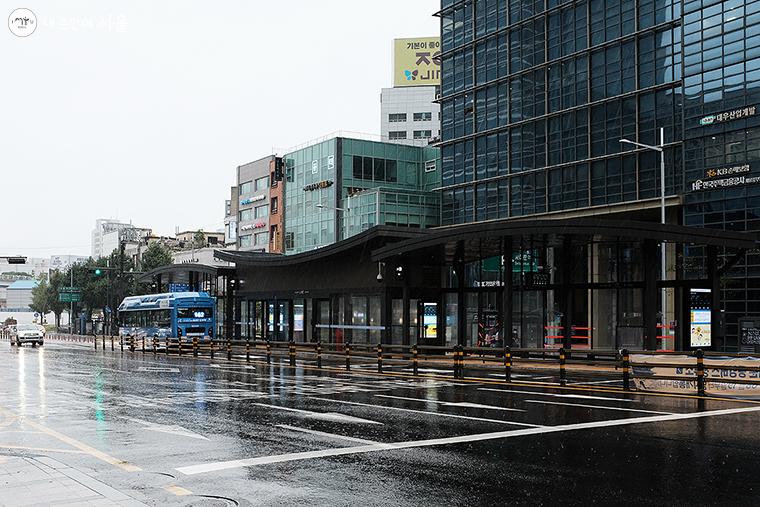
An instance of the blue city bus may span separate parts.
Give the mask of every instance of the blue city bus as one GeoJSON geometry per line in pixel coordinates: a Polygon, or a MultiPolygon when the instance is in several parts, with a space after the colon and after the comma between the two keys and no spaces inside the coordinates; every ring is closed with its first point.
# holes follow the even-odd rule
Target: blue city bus
{"type": "Polygon", "coordinates": [[[176,292],[170,293],[135,296],[125,298],[119,306],[119,335],[122,339],[127,337],[142,338],[181,338],[191,342],[194,336],[203,339],[213,338],[216,325],[216,301],[206,292],[176,292]]]}

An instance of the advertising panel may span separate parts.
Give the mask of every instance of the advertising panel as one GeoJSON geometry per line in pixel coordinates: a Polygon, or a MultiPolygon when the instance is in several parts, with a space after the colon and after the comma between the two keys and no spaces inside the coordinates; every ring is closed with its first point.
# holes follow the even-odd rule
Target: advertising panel
{"type": "Polygon", "coordinates": [[[711,314],[711,291],[708,289],[691,289],[690,294],[690,346],[693,348],[706,348],[712,346],[711,331],[712,331],[711,314]]]}
{"type": "Polygon", "coordinates": [[[394,39],[394,87],[425,86],[435,86],[440,85],[441,66],[440,53],[440,37],[427,37],[423,38],[394,39]]]}

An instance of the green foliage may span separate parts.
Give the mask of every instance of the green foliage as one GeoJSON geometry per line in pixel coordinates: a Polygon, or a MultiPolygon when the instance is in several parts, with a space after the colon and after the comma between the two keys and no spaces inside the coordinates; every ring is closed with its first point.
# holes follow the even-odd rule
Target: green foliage
{"type": "Polygon", "coordinates": [[[161,243],[156,242],[149,245],[147,249],[144,253],[141,262],[143,271],[147,272],[157,268],[172,264],[173,262],[171,251],[161,243]]]}
{"type": "Polygon", "coordinates": [[[193,239],[194,247],[197,248],[202,248],[206,246],[206,238],[204,233],[202,229],[199,229],[199,230],[195,232],[193,239]]]}
{"type": "Polygon", "coordinates": [[[51,312],[52,308],[51,295],[49,284],[43,280],[38,286],[32,289],[32,300],[30,307],[33,311],[38,313],[42,316],[51,312]]]}

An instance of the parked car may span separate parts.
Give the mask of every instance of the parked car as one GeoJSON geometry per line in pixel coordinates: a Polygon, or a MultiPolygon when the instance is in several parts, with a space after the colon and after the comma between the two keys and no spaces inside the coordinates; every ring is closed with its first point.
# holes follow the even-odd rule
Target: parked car
{"type": "Polygon", "coordinates": [[[20,346],[26,343],[31,343],[33,346],[38,345],[42,346],[44,342],[44,333],[36,324],[18,324],[15,331],[11,336],[10,340],[11,342],[11,346],[16,345],[20,346]]]}

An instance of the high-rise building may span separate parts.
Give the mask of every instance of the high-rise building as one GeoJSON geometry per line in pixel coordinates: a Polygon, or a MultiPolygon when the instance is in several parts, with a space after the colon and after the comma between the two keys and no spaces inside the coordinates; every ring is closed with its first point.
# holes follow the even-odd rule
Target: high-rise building
{"type": "MultiPolygon", "coordinates": [[[[442,223],[457,224],[496,219],[583,217],[593,215],[658,222],[660,218],[660,154],[655,150],[626,143],[622,139],[656,147],[663,142],[667,223],[737,231],[760,231],[760,2],[747,0],[633,1],[592,0],[558,1],[441,0],[442,69],[442,223]]],[[[725,339],[716,346],[739,348],[740,322],[760,316],[760,255],[748,253],[725,276],[722,309],[712,308],[713,316],[722,315],[725,339]]],[[[684,326],[684,309],[689,303],[680,286],[688,285],[690,261],[703,258],[707,248],[668,245],[666,264],[668,275],[666,328],[684,326]]],[[[593,294],[587,312],[607,308],[593,294]]],[[[730,263],[735,252],[723,247],[717,257],[730,263]]],[[[596,251],[579,251],[577,261],[582,264],[596,251]]],[[[620,315],[617,326],[624,324],[636,310],[620,315]]]]}
{"type": "Polygon", "coordinates": [[[92,230],[91,253],[92,258],[97,259],[111,254],[113,245],[112,236],[110,242],[105,236],[116,231],[118,237],[118,232],[124,229],[133,227],[131,223],[125,223],[110,219],[97,219],[94,230],[92,230]],[[105,239],[109,244],[104,244],[105,239]]]}
{"type": "Polygon", "coordinates": [[[227,238],[235,237],[237,249],[243,251],[282,253],[284,248],[282,213],[283,189],[283,176],[282,159],[272,154],[258,160],[237,167],[236,186],[231,190],[235,203],[230,205],[227,238]],[[237,221],[237,230],[233,233],[231,229],[237,221]],[[236,216],[231,214],[236,211],[236,216]]]}
{"type": "Polygon", "coordinates": [[[393,87],[381,89],[381,134],[384,141],[401,144],[420,145],[440,138],[440,106],[436,103],[440,89],[440,37],[432,37],[394,40],[393,87]]]}

